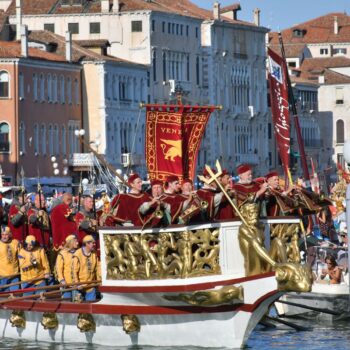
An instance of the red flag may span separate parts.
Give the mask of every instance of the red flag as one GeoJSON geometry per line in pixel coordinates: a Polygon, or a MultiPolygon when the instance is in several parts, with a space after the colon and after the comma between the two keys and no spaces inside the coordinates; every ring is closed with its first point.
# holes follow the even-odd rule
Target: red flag
{"type": "Polygon", "coordinates": [[[270,87],[270,95],[272,118],[277,145],[279,153],[285,173],[288,174],[289,165],[290,143],[290,126],[289,107],[288,94],[287,75],[288,73],[286,64],[283,59],[270,49],[268,49],[269,69],[269,73],[268,75],[270,87]]]}
{"type": "Polygon", "coordinates": [[[146,161],[150,179],[158,179],[164,181],[168,175],[177,175],[181,182],[183,178],[193,178],[195,174],[195,169],[197,156],[201,141],[205,131],[205,128],[211,113],[215,109],[211,107],[185,106],[163,106],[147,105],[146,128],[146,143],[145,147],[146,161]]]}

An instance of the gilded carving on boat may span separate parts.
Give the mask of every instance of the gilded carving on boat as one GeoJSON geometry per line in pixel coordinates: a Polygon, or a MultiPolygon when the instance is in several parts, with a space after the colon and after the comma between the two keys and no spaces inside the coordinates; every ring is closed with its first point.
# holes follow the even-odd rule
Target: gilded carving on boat
{"type": "Polygon", "coordinates": [[[96,330],[96,325],[93,317],[91,314],[87,314],[86,313],[82,314],[79,314],[78,317],[77,322],[77,326],[80,331],[85,333],[88,332],[95,332],[96,330]]]}
{"type": "Polygon", "coordinates": [[[133,315],[125,314],[121,316],[123,327],[123,329],[126,334],[132,334],[130,333],[140,332],[141,326],[140,322],[136,315],[133,315]]]}
{"type": "Polygon", "coordinates": [[[203,291],[197,291],[193,293],[183,293],[176,295],[164,295],[163,298],[170,301],[181,301],[191,305],[200,306],[214,306],[226,304],[233,304],[242,303],[244,298],[243,295],[243,286],[224,286],[219,289],[215,290],[203,291]]]}
{"type": "Polygon", "coordinates": [[[289,262],[300,263],[300,252],[298,242],[300,226],[296,223],[297,224],[278,224],[271,227],[271,242],[269,254],[275,262],[284,263],[289,262]]]}
{"type": "Polygon", "coordinates": [[[13,328],[14,327],[21,328],[25,328],[26,326],[26,320],[24,311],[16,310],[14,310],[11,314],[9,320],[13,328]]]}
{"type": "Polygon", "coordinates": [[[164,232],[157,234],[126,234],[104,235],[106,257],[107,275],[107,279],[117,280],[124,279],[150,279],[183,278],[221,273],[219,262],[219,229],[209,229],[191,230],[183,231],[178,233],[164,232]]]}
{"type": "Polygon", "coordinates": [[[59,324],[58,323],[58,319],[56,313],[52,312],[44,312],[42,318],[41,323],[45,330],[46,329],[57,329],[59,324]]]}
{"type": "Polygon", "coordinates": [[[288,227],[276,226],[272,233],[273,237],[270,254],[266,249],[264,243],[264,226],[259,220],[259,216],[260,208],[259,204],[248,199],[240,208],[240,212],[243,218],[242,223],[239,228],[238,238],[241,251],[244,258],[244,264],[246,276],[259,274],[273,270],[275,273],[279,291],[286,291],[307,292],[311,290],[312,282],[312,275],[310,270],[307,266],[303,266],[296,262],[299,258],[297,256],[296,237],[299,227],[291,225],[288,227]],[[289,241],[289,245],[284,244],[289,241]]]}

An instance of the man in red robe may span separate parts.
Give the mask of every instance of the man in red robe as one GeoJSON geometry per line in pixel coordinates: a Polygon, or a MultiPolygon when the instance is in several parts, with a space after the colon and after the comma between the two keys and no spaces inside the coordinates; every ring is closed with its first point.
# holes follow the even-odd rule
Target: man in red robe
{"type": "Polygon", "coordinates": [[[248,195],[253,195],[255,201],[261,199],[267,188],[267,183],[265,182],[262,184],[253,181],[253,175],[251,166],[247,164],[243,164],[238,166],[236,170],[239,177],[239,181],[233,185],[233,189],[235,193],[238,206],[239,206],[247,199],[248,195]]]}
{"type": "MultiPolygon", "coordinates": [[[[232,206],[228,200],[226,196],[223,196],[218,209],[217,214],[215,217],[216,220],[228,220],[233,219],[236,215],[234,208],[232,206]]],[[[231,180],[231,176],[230,175],[226,169],[222,169],[222,174],[219,178],[219,180],[221,184],[232,199],[234,200],[235,194],[235,193],[232,188],[231,180]]]]}
{"type": "Polygon", "coordinates": [[[43,195],[39,193],[35,195],[34,204],[28,211],[28,218],[29,226],[28,224],[29,235],[33,235],[36,239],[39,245],[45,249],[49,249],[50,245],[50,222],[49,217],[46,211],[46,206],[45,199],[43,195]]]}
{"type": "Polygon", "coordinates": [[[8,221],[8,225],[12,234],[13,239],[17,240],[23,244],[25,239],[28,234],[27,215],[27,209],[25,203],[26,194],[25,190],[22,194],[22,190],[14,190],[14,197],[11,205],[9,210],[8,221]]]}
{"type": "Polygon", "coordinates": [[[149,194],[142,192],[142,180],[138,174],[133,174],[129,176],[128,183],[131,189],[129,193],[121,193],[114,197],[111,203],[111,210],[110,214],[106,217],[105,225],[110,226],[114,226],[118,224],[138,226],[142,226],[144,223],[144,219],[142,214],[140,210],[141,205],[146,202],[150,202],[151,206],[157,202],[157,199],[154,198],[152,199],[149,194]]]}
{"type": "Polygon", "coordinates": [[[74,219],[74,209],[72,206],[73,199],[72,194],[68,193],[64,193],[61,199],[61,203],[56,205],[51,212],[52,234],[53,245],[55,250],[58,250],[64,246],[66,237],[72,234],[77,235],[77,225],[74,219]]]}
{"type": "Polygon", "coordinates": [[[178,176],[172,175],[167,177],[165,185],[165,189],[164,194],[160,197],[161,202],[169,204],[170,216],[170,223],[175,224],[173,223],[178,223],[179,218],[182,213],[188,206],[192,199],[192,195],[186,196],[179,194],[181,187],[178,176]]]}

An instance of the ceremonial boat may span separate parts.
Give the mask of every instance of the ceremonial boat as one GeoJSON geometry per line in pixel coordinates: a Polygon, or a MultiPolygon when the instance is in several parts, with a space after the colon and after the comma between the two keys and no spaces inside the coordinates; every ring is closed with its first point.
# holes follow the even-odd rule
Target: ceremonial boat
{"type": "MultiPolygon", "coordinates": [[[[135,345],[224,347],[235,348],[244,346],[251,332],[270,306],[287,291],[308,291],[311,283],[304,268],[295,263],[276,264],[273,270],[247,276],[245,269],[246,257],[241,252],[240,230],[243,223],[239,220],[232,221],[186,226],[177,225],[164,228],[142,230],[134,227],[100,228],[102,282],[99,289],[102,294],[101,300],[93,303],[79,303],[48,299],[0,301],[0,330],[3,337],[53,342],[76,343],[126,346],[135,345]]],[[[288,227],[298,225],[299,219],[285,218],[265,219],[266,242],[269,246],[271,225],[288,227]]],[[[251,255],[256,250],[265,249],[252,242],[251,255]]]]}

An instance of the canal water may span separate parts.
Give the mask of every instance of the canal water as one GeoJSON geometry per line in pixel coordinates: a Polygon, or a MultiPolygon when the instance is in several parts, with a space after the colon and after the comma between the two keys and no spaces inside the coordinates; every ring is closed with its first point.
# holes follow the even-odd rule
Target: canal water
{"type": "MultiPolygon", "coordinates": [[[[249,339],[246,349],[253,350],[310,350],[350,350],[350,320],[340,322],[330,325],[318,324],[310,321],[288,320],[300,325],[308,327],[307,331],[296,331],[286,326],[277,326],[277,328],[266,328],[262,326],[258,326],[249,339]]],[[[0,349],[19,350],[29,349],[52,350],[102,350],[106,349],[125,350],[199,350],[204,348],[186,347],[159,347],[161,348],[143,346],[126,348],[117,346],[113,347],[79,344],[55,344],[39,342],[20,341],[4,338],[0,339],[0,349]]]]}

